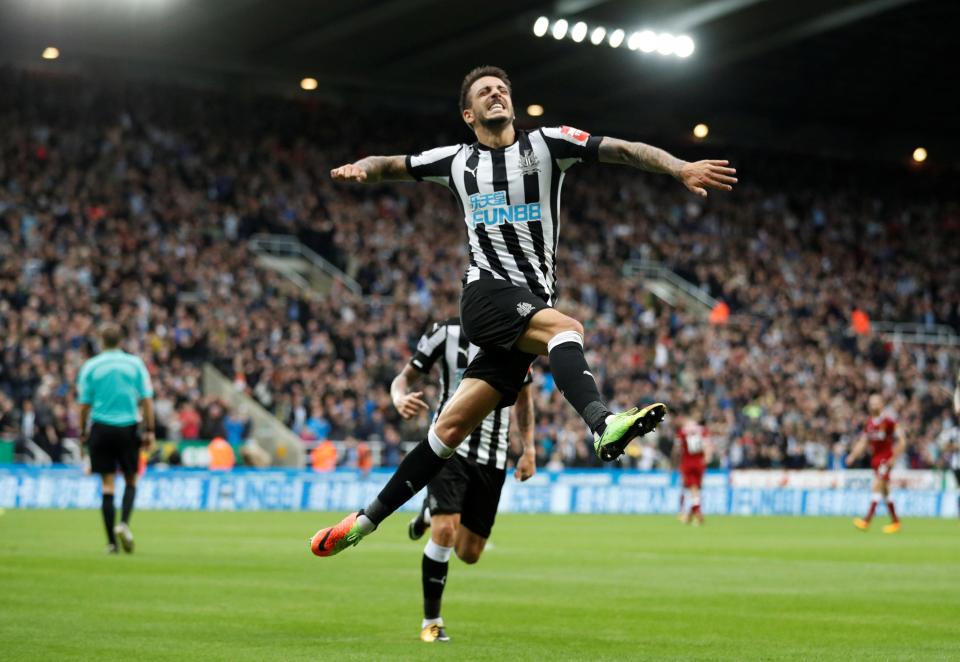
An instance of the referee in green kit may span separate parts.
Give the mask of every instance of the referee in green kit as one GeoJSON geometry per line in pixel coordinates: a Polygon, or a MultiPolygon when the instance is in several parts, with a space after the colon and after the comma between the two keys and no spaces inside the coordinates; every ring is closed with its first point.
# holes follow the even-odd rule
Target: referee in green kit
{"type": "Polygon", "coordinates": [[[88,445],[92,471],[101,475],[102,483],[102,513],[108,540],[107,553],[117,553],[117,539],[127,553],[133,552],[134,542],[129,525],[135,499],[140,447],[150,451],[154,444],[155,424],[152,398],[154,394],[150,377],[143,360],[120,349],[121,329],[116,323],[105,323],[101,329],[103,351],[83,364],[78,377],[78,401],[81,406],[81,428],[84,432],[83,444],[88,445]],[[115,526],[115,475],[118,468],[124,474],[125,486],[122,502],[121,522],[115,526]],[[141,410],[144,427],[142,435],[138,432],[141,410]],[[88,421],[92,421],[88,434],[88,421]]]}

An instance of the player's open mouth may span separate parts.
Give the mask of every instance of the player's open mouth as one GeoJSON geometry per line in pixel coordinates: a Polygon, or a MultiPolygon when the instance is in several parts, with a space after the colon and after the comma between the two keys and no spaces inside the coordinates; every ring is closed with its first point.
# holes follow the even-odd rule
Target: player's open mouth
{"type": "Polygon", "coordinates": [[[494,103],[494,104],[490,106],[488,110],[492,111],[495,110],[505,110],[505,108],[502,104],[498,103],[494,103]]]}

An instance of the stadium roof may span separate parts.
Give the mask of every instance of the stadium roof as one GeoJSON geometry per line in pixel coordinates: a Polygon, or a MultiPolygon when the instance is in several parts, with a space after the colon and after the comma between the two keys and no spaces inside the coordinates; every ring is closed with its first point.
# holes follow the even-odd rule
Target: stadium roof
{"type": "Polygon", "coordinates": [[[685,137],[697,121],[710,124],[711,140],[798,147],[822,144],[827,151],[908,155],[917,144],[929,147],[933,162],[958,144],[950,135],[956,112],[950,105],[952,77],[945,51],[960,20],[960,3],[906,0],[590,0],[455,2],[444,0],[283,0],[72,0],[7,0],[0,9],[0,61],[36,62],[45,45],[57,45],[63,54],[61,66],[79,60],[121,62],[129,71],[175,71],[220,82],[291,91],[305,75],[320,80],[319,93],[387,99],[413,107],[454,109],[457,88],[464,72],[477,64],[497,64],[507,69],[513,80],[518,111],[529,102],[546,107],[544,120],[621,130],[631,136],[685,137]],[[697,43],[693,56],[683,59],[551,37],[537,38],[531,28],[540,15],[631,31],[644,28],[690,34],[697,43]]]}

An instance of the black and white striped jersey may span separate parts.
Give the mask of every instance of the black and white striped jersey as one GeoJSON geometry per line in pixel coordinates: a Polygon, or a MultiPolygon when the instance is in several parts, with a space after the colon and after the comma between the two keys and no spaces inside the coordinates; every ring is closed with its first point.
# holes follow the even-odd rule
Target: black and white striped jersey
{"type": "MultiPolygon", "coordinates": [[[[435,422],[457,388],[469,363],[481,349],[470,343],[462,332],[458,318],[452,318],[443,322],[435,323],[419,340],[411,365],[421,373],[429,373],[433,365],[439,363],[441,388],[439,402],[433,421],[435,422]]],[[[510,422],[510,406],[495,409],[470,436],[457,449],[458,454],[475,463],[502,469],[506,467],[510,422]]],[[[532,382],[529,371],[524,384],[532,382]]]]}
{"type": "Polygon", "coordinates": [[[455,195],[467,226],[469,246],[469,264],[464,279],[465,284],[485,278],[503,279],[528,289],[547,303],[553,305],[557,282],[556,255],[560,226],[560,194],[565,172],[578,161],[596,161],[601,138],[567,126],[516,131],[516,141],[508,147],[493,150],[479,143],[452,145],[433,149],[406,157],[406,169],[417,181],[429,181],[447,186],[455,195]]]}

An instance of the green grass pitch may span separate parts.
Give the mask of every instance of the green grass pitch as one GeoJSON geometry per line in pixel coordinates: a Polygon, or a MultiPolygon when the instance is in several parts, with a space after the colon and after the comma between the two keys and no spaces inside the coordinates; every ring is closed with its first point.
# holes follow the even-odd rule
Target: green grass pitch
{"type": "Polygon", "coordinates": [[[844,660],[960,660],[960,522],[909,519],[898,536],[857,532],[846,518],[710,518],[705,528],[688,528],[667,517],[501,515],[492,538],[493,546],[475,567],[453,560],[443,607],[451,643],[426,645],[419,641],[421,543],[411,543],[405,536],[406,515],[395,516],[356,548],[330,559],[313,558],[306,538],[338,515],[301,513],[211,513],[137,512],[133,521],[138,547],[134,556],[104,556],[99,511],[7,511],[0,516],[0,659],[7,660],[476,660],[844,660]]]}

